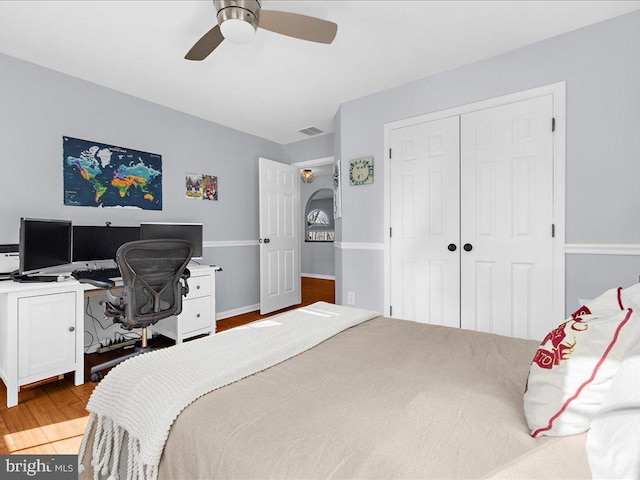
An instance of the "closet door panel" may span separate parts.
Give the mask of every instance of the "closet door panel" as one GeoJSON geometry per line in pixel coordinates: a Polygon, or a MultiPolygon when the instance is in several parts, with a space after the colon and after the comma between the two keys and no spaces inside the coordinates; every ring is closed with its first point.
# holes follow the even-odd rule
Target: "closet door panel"
{"type": "Polygon", "coordinates": [[[459,207],[459,116],[402,128],[390,132],[392,153],[390,164],[391,203],[390,208],[392,235],[390,242],[391,266],[391,303],[394,317],[435,324],[459,327],[459,207]],[[450,243],[456,246],[454,251],[449,250],[450,243]]]}
{"type": "Polygon", "coordinates": [[[552,272],[553,174],[553,157],[551,124],[552,112],[552,96],[546,96],[471,113],[461,116],[461,245],[469,244],[472,249],[461,251],[461,323],[463,328],[471,328],[509,336],[542,339],[553,323],[552,312],[553,279],[552,272]],[[491,281],[485,271],[490,263],[492,272],[491,281]]]}

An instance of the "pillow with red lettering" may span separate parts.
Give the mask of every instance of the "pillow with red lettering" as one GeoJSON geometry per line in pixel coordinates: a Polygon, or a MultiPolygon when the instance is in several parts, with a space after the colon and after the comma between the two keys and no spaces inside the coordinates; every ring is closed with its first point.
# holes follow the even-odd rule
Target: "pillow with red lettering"
{"type": "Polygon", "coordinates": [[[531,365],[524,401],[525,416],[533,437],[541,435],[560,436],[582,433],[589,428],[591,420],[598,411],[620,364],[626,355],[640,340],[640,319],[631,308],[624,308],[624,299],[621,295],[621,289],[609,291],[581,308],[545,337],[535,355],[531,365]]]}

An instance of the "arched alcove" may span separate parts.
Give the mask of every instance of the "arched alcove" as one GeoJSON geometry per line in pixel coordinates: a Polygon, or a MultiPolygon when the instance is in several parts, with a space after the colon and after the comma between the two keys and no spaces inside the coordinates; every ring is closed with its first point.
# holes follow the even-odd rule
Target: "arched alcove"
{"type": "Polygon", "coordinates": [[[305,242],[333,242],[335,238],[335,227],[333,215],[333,191],[328,188],[322,188],[315,191],[309,198],[306,205],[304,218],[305,226],[305,242]]]}

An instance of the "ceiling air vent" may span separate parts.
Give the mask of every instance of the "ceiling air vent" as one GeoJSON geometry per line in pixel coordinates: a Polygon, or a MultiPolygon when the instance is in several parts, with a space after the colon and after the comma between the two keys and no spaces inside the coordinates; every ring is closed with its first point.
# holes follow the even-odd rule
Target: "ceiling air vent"
{"type": "Polygon", "coordinates": [[[299,132],[307,135],[310,136],[318,135],[319,134],[324,133],[323,131],[315,127],[311,126],[298,130],[299,132]]]}

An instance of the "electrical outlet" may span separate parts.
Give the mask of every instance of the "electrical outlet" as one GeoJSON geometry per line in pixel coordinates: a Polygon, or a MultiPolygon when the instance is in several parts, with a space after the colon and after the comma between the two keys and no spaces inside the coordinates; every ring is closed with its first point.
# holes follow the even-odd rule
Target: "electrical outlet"
{"type": "Polygon", "coordinates": [[[348,291],[347,294],[347,304],[350,305],[355,305],[356,303],[356,296],[354,291],[348,291]]]}

